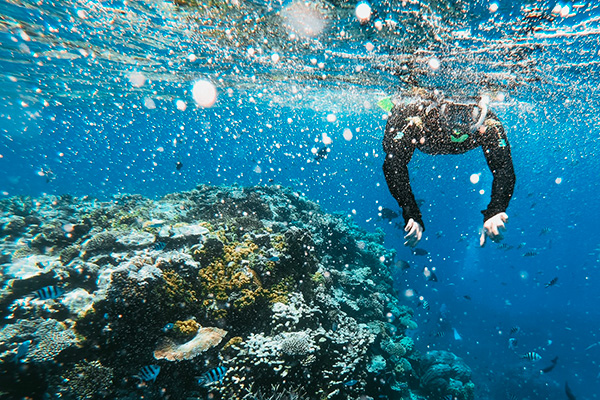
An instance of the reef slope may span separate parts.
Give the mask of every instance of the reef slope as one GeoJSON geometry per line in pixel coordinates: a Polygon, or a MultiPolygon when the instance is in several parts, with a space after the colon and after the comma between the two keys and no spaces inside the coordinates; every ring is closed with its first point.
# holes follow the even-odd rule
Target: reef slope
{"type": "Polygon", "coordinates": [[[460,400],[471,400],[474,396],[469,367],[451,353],[437,352],[421,355],[405,331],[418,328],[410,308],[400,303],[393,289],[390,271],[396,254],[383,246],[383,232],[369,233],[357,227],[347,218],[322,212],[318,205],[290,189],[279,187],[219,187],[202,185],[191,191],[170,194],[156,201],[135,195],[123,195],[104,202],[90,198],[56,197],[29,198],[17,197],[0,201],[0,258],[1,270],[0,313],[7,323],[0,328],[1,390],[5,396],[58,399],[210,398],[239,399],[301,398],[312,399],[445,399],[449,395],[460,400]],[[49,287],[58,290],[36,292],[49,287]]]}

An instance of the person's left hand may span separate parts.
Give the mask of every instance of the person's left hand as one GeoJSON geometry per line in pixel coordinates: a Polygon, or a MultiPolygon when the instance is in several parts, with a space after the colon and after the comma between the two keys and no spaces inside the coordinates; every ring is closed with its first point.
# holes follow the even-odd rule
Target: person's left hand
{"type": "Polygon", "coordinates": [[[501,241],[503,237],[501,233],[506,230],[505,223],[509,222],[508,221],[508,215],[503,212],[497,214],[485,221],[480,239],[480,246],[483,247],[486,241],[486,237],[490,237],[491,241],[497,242],[501,241]]]}

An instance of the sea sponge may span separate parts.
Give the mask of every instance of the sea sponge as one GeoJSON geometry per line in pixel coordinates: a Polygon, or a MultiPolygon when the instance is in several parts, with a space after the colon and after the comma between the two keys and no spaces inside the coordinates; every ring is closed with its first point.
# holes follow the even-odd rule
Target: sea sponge
{"type": "Polygon", "coordinates": [[[154,352],[154,356],[157,360],[164,359],[171,361],[179,361],[192,359],[209,349],[219,344],[223,338],[228,332],[224,330],[214,327],[204,327],[199,329],[195,337],[189,341],[182,344],[176,344],[172,339],[164,338],[159,344],[154,352]]]}

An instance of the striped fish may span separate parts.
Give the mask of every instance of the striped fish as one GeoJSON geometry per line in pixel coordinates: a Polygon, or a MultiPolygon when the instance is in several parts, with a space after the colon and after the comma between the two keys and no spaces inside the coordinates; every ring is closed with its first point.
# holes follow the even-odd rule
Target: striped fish
{"type": "Polygon", "coordinates": [[[223,366],[220,366],[206,372],[198,378],[198,384],[202,386],[206,386],[212,384],[216,382],[220,382],[227,373],[227,368],[223,366]]]}
{"type": "Polygon", "coordinates": [[[36,297],[41,300],[46,300],[55,299],[61,296],[65,293],[64,289],[61,288],[56,286],[48,286],[34,292],[35,297],[36,297]]]}
{"type": "Polygon", "coordinates": [[[138,374],[133,377],[137,378],[141,380],[145,382],[152,381],[154,382],[160,372],[160,366],[156,365],[149,365],[142,367],[142,368],[138,374]]]}
{"type": "Polygon", "coordinates": [[[166,247],[166,243],[164,242],[156,242],[154,246],[154,250],[161,251],[166,247]]]}
{"type": "Polygon", "coordinates": [[[522,356],[521,357],[521,358],[526,359],[533,362],[541,360],[542,357],[537,353],[533,351],[529,351],[531,352],[528,352],[522,356]]]}

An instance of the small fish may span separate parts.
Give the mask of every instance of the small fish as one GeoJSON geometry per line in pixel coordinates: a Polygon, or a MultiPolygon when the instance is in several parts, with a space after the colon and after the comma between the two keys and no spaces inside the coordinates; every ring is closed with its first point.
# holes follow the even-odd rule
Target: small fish
{"type": "Polygon", "coordinates": [[[61,288],[56,286],[47,286],[43,288],[38,290],[34,293],[35,297],[36,297],[41,300],[48,300],[55,299],[61,296],[65,293],[64,289],[61,288]]]}
{"type": "Polygon", "coordinates": [[[515,351],[518,343],[518,340],[515,338],[509,338],[508,341],[508,348],[511,350],[515,351]]]}
{"type": "Polygon", "coordinates": [[[444,233],[443,235],[443,231],[439,230],[441,231],[437,231],[435,234],[437,239],[438,238],[439,240],[439,238],[443,237],[444,233]]]}
{"type": "Polygon", "coordinates": [[[345,382],[344,381],[344,385],[350,387],[355,385],[359,382],[356,380],[349,380],[345,382]]]}
{"type": "Polygon", "coordinates": [[[471,300],[472,299],[471,296],[467,295],[464,295],[463,298],[465,298],[467,300],[471,300]]]}
{"type": "Polygon", "coordinates": [[[551,228],[547,227],[543,227],[545,228],[542,228],[539,235],[540,235],[540,236],[549,234],[551,232],[551,228]]]}
{"type": "Polygon", "coordinates": [[[424,267],[423,273],[427,281],[438,282],[438,279],[436,273],[431,270],[427,267],[424,267]]]}
{"type": "Polygon", "coordinates": [[[388,208],[384,207],[382,207],[379,214],[380,215],[382,219],[391,220],[397,218],[398,218],[399,214],[392,210],[388,208]]]}
{"type": "Polygon", "coordinates": [[[513,248],[513,246],[506,243],[501,243],[496,247],[497,249],[507,251],[513,248]]]}
{"type": "Polygon", "coordinates": [[[449,395],[444,396],[443,399],[444,400],[457,400],[457,397],[454,396],[449,394],[449,395]]]}
{"type": "Polygon", "coordinates": [[[438,337],[436,338],[441,338],[445,336],[446,332],[444,331],[438,331],[434,333],[433,336],[438,337]]]}
{"type": "Polygon", "coordinates": [[[323,146],[315,153],[314,160],[318,162],[327,158],[328,154],[330,151],[330,150],[327,146],[323,146]]]}
{"type": "Polygon", "coordinates": [[[45,165],[40,168],[40,171],[38,171],[38,175],[41,176],[45,177],[46,181],[46,183],[49,183],[56,178],[55,174],[53,172],[48,166],[45,165]]]}
{"type": "Polygon", "coordinates": [[[510,400],[519,400],[519,397],[516,397],[518,396],[512,393],[507,393],[507,399],[510,400]]]}
{"type": "Polygon", "coordinates": [[[420,248],[415,248],[412,250],[414,255],[420,256],[424,256],[429,254],[427,250],[420,248]]]}
{"type": "Polygon", "coordinates": [[[515,335],[520,332],[520,327],[518,326],[515,326],[511,327],[510,331],[510,335],[515,335]]]}
{"type": "Polygon", "coordinates": [[[531,257],[536,256],[540,253],[538,251],[532,250],[530,251],[528,251],[523,254],[524,257],[531,257]]]}
{"type": "Polygon", "coordinates": [[[540,370],[541,373],[548,373],[554,369],[557,363],[558,357],[555,357],[555,358],[551,360],[551,365],[540,370]]]}
{"type": "Polygon", "coordinates": [[[554,277],[551,281],[545,284],[545,288],[547,288],[553,286],[557,283],[558,279],[558,277],[554,277]]]}
{"type": "Polygon", "coordinates": [[[454,339],[458,341],[463,339],[462,338],[461,336],[455,328],[451,328],[453,329],[454,337],[454,339]]]}
{"type": "Polygon", "coordinates": [[[139,379],[142,381],[146,382],[151,381],[155,381],[160,372],[161,367],[157,365],[148,365],[144,367],[140,370],[139,374],[134,376],[134,377],[139,379]]]}
{"type": "Polygon", "coordinates": [[[572,392],[569,386],[567,381],[565,381],[565,391],[566,395],[569,400],[576,400],[576,398],[572,392]]]}
{"type": "Polygon", "coordinates": [[[420,304],[423,308],[424,310],[428,311],[430,309],[430,305],[428,301],[427,300],[423,300],[420,304]]]}
{"type": "Polygon", "coordinates": [[[520,357],[524,359],[534,362],[541,360],[542,357],[537,353],[533,351],[531,351],[529,352],[520,357]]]}
{"type": "Polygon", "coordinates": [[[220,366],[208,371],[199,377],[198,378],[198,384],[202,386],[206,386],[216,382],[220,382],[227,373],[227,368],[223,366],[220,366]]]}
{"type": "Polygon", "coordinates": [[[176,164],[176,170],[178,170],[178,171],[182,169],[183,165],[183,163],[179,161],[176,164]]]}
{"type": "Polygon", "coordinates": [[[278,256],[273,256],[269,258],[269,261],[276,262],[278,262],[280,260],[278,256]]]}
{"type": "Polygon", "coordinates": [[[154,250],[161,251],[166,247],[166,243],[164,242],[156,242],[154,246],[154,250]]]}
{"type": "Polygon", "coordinates": [[[395,264],[396,268],[403,270],[405,270],[410,269],[410,265],[407,261],[403,260],[398,260],[395,264]]]}
{"type": "Polygon", "coordinates": [[[174,328],[174,324],[172,323],[167,323],[162,329],[163,332],[167,332],[173,329],[174,328]]]}
{"type": "Polygon", "coordinates": [[[28,340],[21,343],[20,343],[14,356],[13,361],[14,363],[18,363],[27,356],[31,344],[31,340],[28,340]]]}

